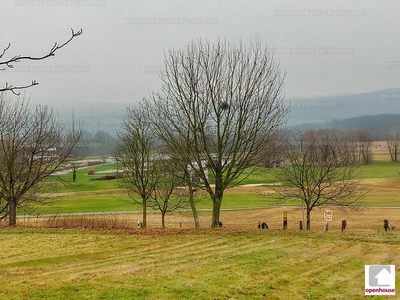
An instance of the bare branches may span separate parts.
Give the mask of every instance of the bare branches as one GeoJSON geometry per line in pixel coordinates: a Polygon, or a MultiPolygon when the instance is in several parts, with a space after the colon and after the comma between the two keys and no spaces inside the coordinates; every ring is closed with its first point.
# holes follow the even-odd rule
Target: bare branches
{"type": "Polygon", "coordinates": [[[219,210],[225,189],[236,179],[243,175],[246,169],[257,160],[264,160],[268,151],[259,151],[274,140],[270,137],[278,133],[287,113],[282,101],[282,88],[285,75],[280,72],[279,64],[275,61],[270,51],[258,42],[246,46],[240,42],[238,46],[221,41],[212,44],[208,41],[199,40],[190,42],[184,49],[174,49],[165,54],[165,71],[161,72],[162,88],[161,93],[156,93],[151,96],[151,101],[156,110],[158,134],[175,154],[179,153],[202,180],[207,191],[214,203],[213,226],[218,226],[219,210]]]}
{"type": "Polygon", "coordinates": [[[10,225],[16,226],[16,209],[22,205],[41,202],[40,197],[46,186],[45,181],[49,176],[57,171],[67,159],[81,135],[81,131],[69,130],[62,125],[57,114],[45,106],[32,106],[24,100],[8,101],[10,99],[0,98],[0,200],[7,203],[7,212],[10,217],[10,225]]]}
{"type": "Polygon", "coordinates": [[[123,128],[117,133],[120,140],[118,147],[118,159],[126,170],[125,175],[122,180],[123,186],[128,192],[128,194],[132,201],[143,206],[143,227],[146,228],[147,203],[156,188],[158,179],[157,173],[158,169],[154,167],[154,137],[152,134],[148,118],[145,110],[141,108],[128,108],[125,116],[123,117],[121,127],[123,128]]]}
{"type": "Polygon", "coordinates": [[[316,132],[310,131],[303,134],[299,133],[291,139],[285,154],[286,164],[280,168],[275,170],[274,175],[283,183],[283,187],[274,187],[273,189],[280,195],[281,199],[289,200],[287,199],[299,200],[305,205],[307,212],[307,229],[310,229],[310,214],[313,208],[325,205],[330,205],[342,207],[348,207],[353,205],[366,193],[360,189],[360,182],[356,177],[358,174],[358,161],[357,156],[353,153],[358,149],[353,147],[346,139],[342,139],[332,133],[321,130],[316,132]]]}
{"type": "Polygon", "coordinates": [[[400,143],[400,130],[398,127],[394,126],[391,131],[387,134],[386,140],[391,161],[393,162],[397,162],[399,161],[400,143]]]}
{"type": "MultiPolygon", "coordinates": [[[[7,60],[1,60],[10,48],[11,44],[9,43],[7,47],[4,48],[0,56],[0,71],[4,71],[6,67],[7,68],[13,68],[13,64],[26,60],[36,61],[43,60],[49,57],[54,56],[58,50],[64,47],[72,41],[76,37],[82,34],[82,29],[76,32],[71,28],[71,36],[68,40],[61,44],[55,43],[48,53],[44,55],[40,56],[26,56],[16,55],[11,58],[7,60]]],[[[14,86],[7,83],[5,85],[3,88],[0,88],[0,92],[11,91],[14,95],[19,95],[18,90],[25,89],[33,86],[38,84],[34,79],[31,84],[22,86],[14,86]]]]}
{"type": "Polygon", "coordinates": [[[22,86],[17,86],[9,85],[6,81],[4,88],[2,88],[1,87],[0,92],[9,91],[11,91],[14,95],[18,96],[21,94],[15,91],[19,90],[26,89],[33,86],[38,85],[38,84],[34,79],[30,85],[22,86]]]}

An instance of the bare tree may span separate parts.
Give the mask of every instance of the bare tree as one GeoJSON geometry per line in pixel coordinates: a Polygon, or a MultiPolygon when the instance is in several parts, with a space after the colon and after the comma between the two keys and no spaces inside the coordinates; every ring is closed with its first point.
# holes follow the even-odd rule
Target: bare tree
{"type": "Polygon", "coordinates": [[[371,132],[367,130],[358,130],[357,133],[358,137],[359,155],[359,162],[362,164],[369,164],[373,162],[373,155],[371,150],[372,144],[373,141],[371,132]]]}
{"type": "Polygon", "coordinates": [[[95,133],[94,138],[95,144],[97,149],[96,154],[100,155],[103,162],[104,163],[106,163],[107,157],[109,157],[114,151],[114,150],[116,143],[116,138],[111,135],[110,133],[100,130],[99,130],[95,133]]]}
{"type": "Polygon", "coordinates": [[[400,132],[399,128],[394,127],[387,135],[387,141],[388,149],[390,156],[391,161],[393,162],[397,162],[399,161],[400,141],[400,132]]]}
{"type": "Polygon", "coordinates": [[[278,131],[285,120],[286,111],[283,105],[281,91],[284,78],[271,52],[258,42],[246,46],[240,42],[238,46],[219,41],[213,45],[208,41],[191,41],[184,49],[172,49],[165,56],[165,71],[161,72],[162,87],[160,92],[151,95],[151,102],[158,117],[158,129],[166,144],[181,156],[183,161],[187,161],[194,171],[201,179],[213,203],[212,227],[219,226],[220,210],[224,193],[234,180],[242,176],[246,177],[250,166],[256,158],[260,160],[265,159],[258,154],[265,145],[271,142],[271,137],[278,131]]]}
{"type": "Polygon", "coordinates": [[[154,150],[156,141],[151,129],[150,123],[145,110],[140,108],[128,108],[126,114],[123,118],[121,124],[121,129],[118,133],[119,140],[117,158],[125,170],[122,180],[122,185],[127,191],[130,198],[133,202],[142,205],[143,209],[143,227],[146,229],[147,205],[150,198],[156,188],[158,179],[157,168],[153,167],[155,153],[154,150]]]}
{"type": "Polygon", "coordinates": [[[63,126],[57,114],[45,106],[34,106],[22,99],[14,101],[7,99],[3,95],[0,99],[0,197],[0,211],[3,219],[9,215],[9,225],[16,226],[17,208],[23,209],[27,204],[44,202],[41,195],[50,180],[45,180],[54,173],[65,163],[81,134],[81,130],[75,130],[73,125],[69,130],[63,126]]]}
{"type": "Polygon", "coordinates": [[[176,169],[176,161],[166,158],[164,158],[153,162],[153,168],[157,169],[157,186],[150,197],[149,205],[153,208],[157,209],[161,212],[162,218],[162,227],[165,228],[165,217],[166,213],[186,208],[190,205],[187,199],[187,192],[182,188],[185,182],[185,176],[178,167],[176,169]]]}
{"type": "MultiPolygon", "coordinates": [[[[72,41],[76,37],[82,34],[82,29],[76,32],[71,28],[71,37],[65,42],[63,44],[55,43],[48,53],[41,56],[33,56],[15,55],[8,59],[3,58],[11,47],[10,42],[3,50],[0,54],[0,71],[4,71],[6,67],[7,68],[13,68],[14,64],[19,62],[28,60],[32,61],[36,61],[43,60],[50,57],[54,56],[58,50],[64,47],[72,41]]],[[[16,86],[12,85],[6,82],[4,87],[0,88],[0,92],[11,91],[14,95],[19,95],[18,91],[24,89],[37,85],[39,83],[34,80],[28,85],[16,86]]]]}
{"type": "Polygon", "coordinates": [[[200,189],[202,182],[194,180],[196,176],[190,164],[190,162],[195,160],[190,155],[190,145],[191,141],[189,138],[189,133],[187,133],[187,140],[181,140],[178,135],[175,139],[166,139],[163,134],[165,130],[162,123],[157,115],[150,105],[146,107],[152,118],[152,123],[155,129],[155,133],[158,134],[158,138],[162,141],[164,141],[164,154],[170,158],[174,163],[175,169],[183,174],[185,188],[187,187],[187,199],[193,215],[194,223],[196,228],[200,228],[200,221],[197,210],[196,204],[200,199],[195,192],[200,189]]]}
{"type": "Polygon", "coordinates": [[[297,134],[289,140],[287,149],[285,155],[287,164],[274,171],[274,175],[282,182],[283,187],[274,187],[274,189],[282,200],[300,200],[306,209],[307,217],[307,231],[311,226],[311,211],[316,207],[327,205],[342,207],[347,207],[355,204],[364,194],[359,185],[360,181],[355,178],[358,173],[358,164],[350,150],[342,149],[348,146],[347,142],[339,139],[333,135],[321,132],[317,133],[312,130],[303,134],[301,133],[297,134]]]}
{"type": "Polygon", "coordinates": [[[280,132],[278,132],[270,136],[270,142],[264,144],[264,145],[255,156],[254,162],[252,162],[253,165],[262,167],[273,168],[277,167],[284,163],[284,153],[286,145],[287,140],[287,136],[280,132]]]}

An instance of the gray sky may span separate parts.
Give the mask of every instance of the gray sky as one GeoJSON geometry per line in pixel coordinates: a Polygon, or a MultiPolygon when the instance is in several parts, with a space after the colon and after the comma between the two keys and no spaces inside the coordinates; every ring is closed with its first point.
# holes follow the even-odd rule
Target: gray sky
{"type": "Polygon", "coordinates": [[[79,108],[79,103],[114,102],[132,103],[146,96],[149,90],[158,89],[160,82],[156,71],[163,66],[163,51],[171,47],[180,47],[191,39],[201,37],[215,41],[218,37],[225,38],[230,42],[237,42],[240,38],[247,41],[257,36],[270,46],[275,48],[275,55],[280,61],[282,69],[287,72],[285,91],[287,97],[343,94],[364,92],[400,86],[400,41],[399,37],[400,19],[400,4],[398,0],[352,0],[319,1],[287,0],[281,1],[253,0],[249,1],[229,0],[222,1],[154,0],[150,1],[96,0],[0,0],[0,46],[2,50],[10,41],[11,45],[8,55],[40,55],[48,52],[54,42],[64,42],[70,36],[70,28],[83,29],[83,33],[54,57],[38,62],[26,62],[15,64],[15,69],[1,72],[0,83],[8,82],[15,85],[29,84],[33,78],[40,83],[26,92],[32,100],[44,103],[74,102],[79,108]]]}

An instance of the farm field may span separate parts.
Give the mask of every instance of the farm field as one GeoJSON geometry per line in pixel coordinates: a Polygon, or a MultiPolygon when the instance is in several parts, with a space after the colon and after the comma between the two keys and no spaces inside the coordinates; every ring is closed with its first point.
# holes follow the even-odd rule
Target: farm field
{"type": "MultiPolygon", "coordinates": [[[[189,230],[182,229],[112,230],[106,231],[67,229],[18,229],[0,229],[0,242],[2,249],[0,256],[0,279],[5,283],[0,291],[0,299],[218,299],[364,299],[364,264],[396,264],[396,280],[400,280],[400,241],[397,233],[376,233],[371,234],[351,233],[339,234],[335,232],[301,232],[273,230],[268,231],[215,229],[189,230]]],[[[373,299],[387,299],[376,295],[373,299]]]]}

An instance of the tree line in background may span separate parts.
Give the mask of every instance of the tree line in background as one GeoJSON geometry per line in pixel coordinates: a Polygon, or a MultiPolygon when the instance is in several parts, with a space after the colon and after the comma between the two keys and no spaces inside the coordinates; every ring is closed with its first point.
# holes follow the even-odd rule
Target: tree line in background
{"type": "Polygon", "coordinates": [[[84,158],[92,156],[99,156],[104,160],[110,156],[114,154],[117,144],[117,136],[109,133],[105,131],[99,130],[93,134],[89,131],[83,130],[82,135],[79,141],[75,146],[73,153],[74,157],[84,158]]]}

